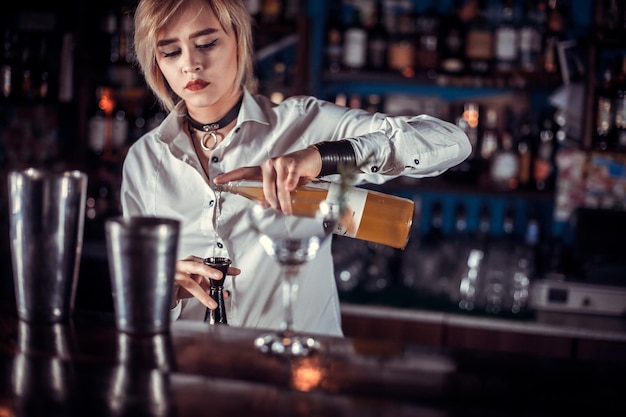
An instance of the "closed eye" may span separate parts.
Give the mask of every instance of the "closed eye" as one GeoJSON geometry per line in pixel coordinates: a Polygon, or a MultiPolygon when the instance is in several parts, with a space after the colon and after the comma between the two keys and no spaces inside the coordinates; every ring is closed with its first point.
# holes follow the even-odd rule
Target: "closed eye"
{"type": "Polygon", "coordinates": [[[195,46],[199,49],[210,49],[215,46],[218,40],[216,39],[211,42],[207,44],[203,44],[197,45],[195,46]]]}
{"type": "MultiPolygon", "coordinates": [[[[181,49],[177,49],[172,51],[161,50],[160,52],[163,58],[167,59],[168,58],[173,58],[178,56],[181,55],[182,51],[181,49]]],[[[202,50],[209,50],[216,46],[218,39],[217,39],[205,44],[200,44],[196,45],[196,48],[202,50]]]]}
{"type": "Polygon", "coordinates": [[[161,53],[164,59],[165,58],[169,58],[177,56],[181,54],[181,50],[175,50],[177,51],[165,52],[167,51],[162,51],[161,53]]]}

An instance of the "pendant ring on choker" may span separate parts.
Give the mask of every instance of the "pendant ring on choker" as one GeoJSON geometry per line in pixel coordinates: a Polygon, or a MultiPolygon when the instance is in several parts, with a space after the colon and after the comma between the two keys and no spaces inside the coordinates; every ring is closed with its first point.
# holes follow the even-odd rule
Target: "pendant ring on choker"
{"type": "Polygon", "coordinates": [[[221,119],[216,122],[205,124],[199,123],[187,114],[187,119],[190,127],[199,131],[204,132],[201,137],[200,144],[203,150],[209,152],[214,150],[219,143],[217,133],[218,130],[228,125],[236,119],[242,104],[243,98],[243,93],[237,102],[221,119]],[[210,146],[207,145],[211,138],[214,143],[210,146]]]}
{"type": "Polygon", "coordinates": [[[210,130],[202,135],[201,137],[200,144],[202,149],[207,152],[212,151],[215,149],[218,143],[218,139],[217,134],[215,130],[210,130]],[[208,145],[210,139],[214,140],[213,141],[213,145],[209,146],[208,145]]]}

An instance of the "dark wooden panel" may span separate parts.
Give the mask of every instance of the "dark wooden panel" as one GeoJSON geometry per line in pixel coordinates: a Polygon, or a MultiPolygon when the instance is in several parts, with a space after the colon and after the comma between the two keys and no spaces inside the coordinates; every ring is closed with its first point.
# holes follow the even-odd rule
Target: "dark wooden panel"
{"type": "Polygon", "coordinates": [[[418,344],[432,346],[440,346],[443,332],[441,323],[431,322],[426,322],[398,319],[393,319],[345,313],[341,315],[344,333],[347,337],[356,338],[371,338],[403,343],[418,344]]]}
{"type": "Polygon", "coordinates": [[[615,341],[580,339],[575,341],[575,354],[578,359],[585,360],[621,361],[622,362],[626,362],[626,343],[615,341]]]}
{"type": "Polygon", "coordinates": [[[467,349],[522,354],[529,354],[549,357],[564,358],[568,358],[572,356],[573,339],[568,337],[498,331],[497,330],[461,327],[451,325],[446,328],[444,344],[445,346],[457,349],[467,349]]]}

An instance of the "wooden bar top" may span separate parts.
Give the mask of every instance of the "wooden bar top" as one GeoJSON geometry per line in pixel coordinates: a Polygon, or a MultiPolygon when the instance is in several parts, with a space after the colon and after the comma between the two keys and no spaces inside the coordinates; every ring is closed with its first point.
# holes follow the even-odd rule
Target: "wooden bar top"
{"type": "Polygon", "coordinates": [[[318,336],[323,346],[319,352],[305,358],[287,358],[261,354],[253,345],[254,338],[265,331],[182,321],[174,322],[169,333],[155,336],[130,336],[116,331],[111,314],[77,312],[70,324],[42,326],[30,325],[7,313],[0,314],[0,416],[202,416],[206,415],[303,416],[419,416],[477,415],[552,416],[579,413],[614,415],[626,411],[625,388],[626,364],[572,361],[517,355],[460,351],[376,340],[318,336]]]}

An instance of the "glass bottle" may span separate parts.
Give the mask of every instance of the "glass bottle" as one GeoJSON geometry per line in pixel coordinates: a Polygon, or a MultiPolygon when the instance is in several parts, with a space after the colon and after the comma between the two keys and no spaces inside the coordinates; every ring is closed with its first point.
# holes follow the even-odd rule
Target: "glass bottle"
{"type": "Polygon", "coordinates": [[[498,118],[499,116],[497,107],[488,107],[485,111],[484,121],[480,147],[480,156],[485,161],[490,161],[498,146],[498,132],[499,122],[498,118]]]}
{"type": "Polygon", "coordinates": [[[514,24],[513,13],[513,6],[509,0],[502,10],[502,22],[495,31],[494,38],[494,54],[496,70],[500,72],[511,72],[517,62],[518,48],[518,31],[514,24]]]}
{"type": "Polygon", "coordinates": [[[370,36],[368,38],[368,65],[373,70],[381,70],[385,69],[387,61],[388,33],[384,21],[382,1],[377,1],[375,22],[370,32],[370,36]]]}
{"type": "Polygon", "coordinates": [[[342,60],[344,67],[352,71],[360,71],[365,67],[367,58],[367,33],[362,23],[361,11],[355,7],[352,13],[352,21],[350,25],[344,32],[344,40],[342,60]]]}
{"type": "Polygon", "coordinates": [[[460,74],[464,72],[466,66],[464,53],[465,49],[465,40],[466,36],[465,29],[465,24],[461,20],[459,15],[458,5],[454,11],[447,16],[443,18],[441,26],[442,32],[442,38],[440,44],[440,68],[446,73],[454,75],[460,74]]]}
{"type": "MultiPolygon", "coordinates": [[[[351,217],[344,217],[333,233],[337,234],[402,249],[407,245],[413,219],[414,205],[414,200],[356,187],[348,187],[343,196],[348,206],[351,217]]],[[[294,216],[309,217],[314,216],[314,210],[302,203],[303,199],[323,201],[336,201],[340,196],[341,188],[340,184],[319,180],[312,180],[308,183],[297,187],[291,194],[291,200],[294,216]]],[[[261,181],[241,180],[218,186],[218,190],[240,195],[254,201],[264,202],[264,198],[261,181]]]]}
{"type": "Polygon", "coordinates": [[[615,100],[615,145],[616,149],[621,150],[626,150],[626,90],[618,90],[616,99],[615,100]]]}
{"type": "Polygon", "coordinates": [[[418,15],[415,19],[416,41],[416,67],[425,71],[438,69],[439,63],[439,56],[440,20],[437,14],[433,10],[429,10],[424,13],[418,15]]]}
{"type": "Polygon", "coordinates": [[[332,19],[329,23],[327,34],[325,53],[326,57],[326,69],[335,74],[341,70],[342,50],[342,36],[341,25],[336,19],[332,19]]]}
{"type": "Polygon", "coordinates": [[[15,83],[16,49],[15,51],[17,37],[9,27],[6,27],[3,37],[2,54],[0,58],[0,77],[1,82],[2,96],[6,99],[13,98],[15,91],[15,83]]]}
{"type": "Polygon", "coordinates": [[[476,75],[486,75],[491,69],[493,54],[493,32],[487,19],[484,4],[476,0],[472,0],[471,3],[476,3],[477,10],[476,15],[469,24],[466,37],[466,47],[465,54],[468,61],[468,65],[471,72],[476,75]]]}
{"type": "Polygon", "coordinates": [[[118,23],[118,18],[117,14],[115,10],[112,9],[107,11],[103,18],[103,30],[108,40],[109,61],[112,63],[117,63],[120,59],[120,37],[118,23]]]}
{"type": "Polygon", "coordinates": [[[539,141],[533,163],[533,173],[535,189],[539,191],[549,191],[554,188],[555,170],[554,165],[555,143],[554,123],[552,119],[551,115],[546,115],[542,118],[541,129],[539,133],[539,141]]]}
{"type": "Polygon", "coordinates": [[[594,141],[594,147],[602,150],[606,150],[612,147],[612,136],[614,129],[613,82],[613,72],[609,66],[604,70],[602,82],[596,90],[596,97],[595,101],[596,111],[596,126],[594,141]]]}
{"type": "Polygon", "coordinates": [[[545,12],[540,5],[530,1],[527,2],[526,15],[524,22],[519,32],[519,58],[520,68],[527,73],[535,73],[539,68],[543,39],[543,28],[545,17],[545,12]]]}
{"type": "Polygon", "coordinates": [[[520,189],[527,189],[531,186],[533,157],[532,152],[532,123],[530,117],[522,121],[517,141],[517,150],[519,162],[519,172],[518,176],[519,186],[520,189]]]}
{"type": "Polygon", "coordinates": [[[513,138],[510,132],[504,131],[500,136],[500,141],[498,149],[494,153],[491,159],[490,172],[491,181],[495,188],[503,190],[516,189],[518,185],[519,167],[519,157],[514,148],[514,143],[513,138]]]}
{"type": "Polygon", "coordinates": [[[415,31],[413,17],[411,13],[407,12],[394,15],[395,23],[394,28],[390,36],[390,40],[388,46],[388,61],[387,65],[389,69],[399,72],[409,79],[415,75],[416,55],[416,49],[414,41],[415,31]]]}

